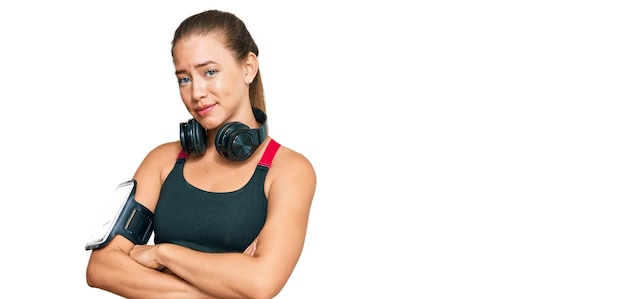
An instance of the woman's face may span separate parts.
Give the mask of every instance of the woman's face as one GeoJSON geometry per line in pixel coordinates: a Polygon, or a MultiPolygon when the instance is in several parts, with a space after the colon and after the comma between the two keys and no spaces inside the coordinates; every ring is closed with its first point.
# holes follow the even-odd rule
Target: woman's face
{"type": "Polygon", "coordinates": [[[237,119],[240,112],[245,110],[241,107],[250,107],[243,104],[249,104],[248,86],[246,82],[248,75],[246,64],[237,61],[230,50],[226,48],[221,35],[211,33],[206,35],[192,35],[179,40],[173,48],[173,59],[181,97],[187,109],[191,114],[204,128],[211,129],[218,127],[224,123],[237,119]]]}

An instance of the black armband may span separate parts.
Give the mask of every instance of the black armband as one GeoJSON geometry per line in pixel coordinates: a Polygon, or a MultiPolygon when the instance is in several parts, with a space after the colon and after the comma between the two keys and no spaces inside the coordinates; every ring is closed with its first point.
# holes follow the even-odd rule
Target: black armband
{"type": "Polygon", "coordinates": [[[114,201],[110,203],[110,209],[105,212],[95,228],[85,247],[86,251],[103,247],[117,234],[123,236],[135,244],[146,244],[151,236],[153,228],[153,213],[147,208],[135,200],[135,193],[137,184],[135,180],[130,180],[120,184],[115,190],[114,195],[114,201]]]}

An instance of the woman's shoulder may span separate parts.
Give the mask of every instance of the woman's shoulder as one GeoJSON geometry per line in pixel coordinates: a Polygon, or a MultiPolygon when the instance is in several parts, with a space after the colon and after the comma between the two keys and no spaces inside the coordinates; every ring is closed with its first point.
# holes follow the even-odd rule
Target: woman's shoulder
{"type": "Polygon", "coordinates": [[[141,168],[159,172],[168,171],[174,164],[182,148],[179,142],[173,141],[160,144],[148,152],[141,164],[141,168]]]}
{"type": "Polygon", "coordinates": [[[181,144],[177,141],[172,141],[170,142],[163,143],[155,147],[148,153],[147,157],[165,161],[170,160],[176,160],[182,149],[181,144]]]}
{"type": "MultiPolygon", "coordinates": [[[[304,206],[310,205],[317,185],[317,176],[312,162],[302,153],[281,143],[276,153],[267,176],[266,182],[269,186],[268,200],[271,200],[275,204],[292,202],[295,199],[304,206]]],[[[290,203],[286,206],[292,206],[290,203]]]]}
{"type": "Polygon", "coordinates": [[[277,140],[274,140],[281,145],[276,154],[272,163],[272,167],[281,172],[283,171],[292,172],[296,171],[301,172],[305,175],[310,175],[315,176],[315,172],[314,167],[312,163],[308,157],[302,153],[284,144],[277,140]]]}

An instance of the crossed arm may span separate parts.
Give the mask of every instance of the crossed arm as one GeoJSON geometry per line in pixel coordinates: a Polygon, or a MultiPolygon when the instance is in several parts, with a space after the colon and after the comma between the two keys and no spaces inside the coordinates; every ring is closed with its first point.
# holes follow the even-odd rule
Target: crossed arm
{"type": "MultiPolygon", "coordinates": [[[[290,175],[273,179],[267,195],[268,201],[268,212],[265,225],[256,240],[243,253],[204,253],[174,244],[136,245],[121,236],[115,236],[109,244],[101,249],[93,250],[87,268],[87,285],[105,290],[127,298],[272,298],[280,292],[295,267],[303,248],[311,203],[315,187],[315,175],[307,160],[300,156],[286,157],[288,163],[274,163],[272,171],[285,171],[285,167],[289,167],[290,175]]],[[[141,203],[154,210],[161,182],[159,178],[151,180],[142,175],[150,170],[152,162],[158,160],[160,155],[150,153],[134,177],[138,180],[137,200],[150,199],[141,203]],[[157,155],[150,160],[150,155],[157,155]]]]}

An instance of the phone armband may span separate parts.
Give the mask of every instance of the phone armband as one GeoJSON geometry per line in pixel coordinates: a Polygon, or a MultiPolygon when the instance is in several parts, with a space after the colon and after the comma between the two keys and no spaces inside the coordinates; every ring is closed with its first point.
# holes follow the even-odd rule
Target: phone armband
{"type": "Polygon", "coordinates": [[[89,238],[85,246],[85,250],[97,249],[103,247],[110,242],[113,237],[118,234],[123,236],[135,244],[146,244],[151,236],[153,229],[153,213],[144,206],[135,200],[135,194],[137,182],[134,180],[129,180],[118,185],[113,194],[113,200],[109,203],[109,207],[103,214],[89,238]]]}

